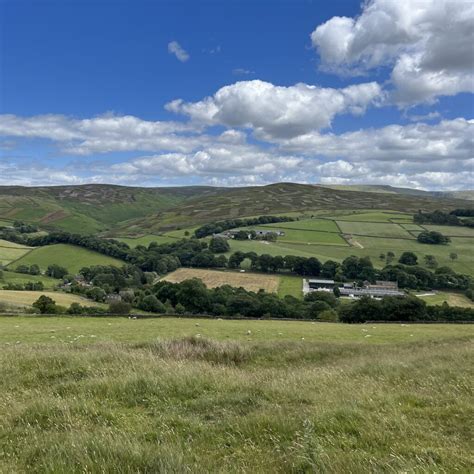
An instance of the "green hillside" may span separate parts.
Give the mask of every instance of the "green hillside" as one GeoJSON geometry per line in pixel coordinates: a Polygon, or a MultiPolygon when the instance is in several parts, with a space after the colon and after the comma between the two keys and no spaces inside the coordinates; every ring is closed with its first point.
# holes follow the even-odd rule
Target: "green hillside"
{"type": "Polygon", "coordinates": [[[471,204],[466,201],[453,199],[397,194],[334,190],[325,187],[290,183],[279,183],[266,186],[239,188],[220,190],[186,200],[173,208],[160,211],[151,216],[126,222],[119,226],[120,232],[150,233],[182,227],[188,227],[198,224],[224,219],[274,214],[333,212],[338,210],[353,209],[369,210],[374,209],[400,211],[413,213],[421,209],[433,209],[449,210],[459,207],[467,207],[471,204]]]}
{"type": "Polygon", "coordinates": [[[49,265],[56,264],[67,268],[70,273],[75,274],[83,267],[97,265],[109,265],[122,266],[124,262],[114,258],[103,255],[93,251],[67,244],[57,244],[36,248],[9,266],[13,269],[20,265],[29,265],[37,264],[43,272],[49,265]]]}
{"type": "Polygon", "coordinates": [[[48,230],[63,230],[76,233],[130,236],[149,234],[191,226],[220,219],[268,214],[310,213],[333,212],[349,209],[388,210],[410,212],[439,209],[448,210],[458,207],[469,207],[472,202],[416,190],[405,190],[399,193],[397,188],[390,188],[390,193],[383,187],[367,187],[336,189],[320,186],[289,183],[279,183],[266,186],[231,188],[217,188],[205,186],[196,186],[161,188],[144,188],[94,184],[78,186],[31,187],[6,186],[0,187],[0,222],[7,226],[15,219],[38,224],[42,228],[48,230]]]}

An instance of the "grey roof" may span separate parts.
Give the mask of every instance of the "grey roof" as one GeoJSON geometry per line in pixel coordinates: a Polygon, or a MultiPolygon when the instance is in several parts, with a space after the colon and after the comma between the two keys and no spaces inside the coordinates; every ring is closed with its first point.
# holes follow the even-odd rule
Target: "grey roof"
{"type": "Polygon", "coordinates": [[[326,284],[335,284],[335,282],[334,280],[322,279],[309,279],[308,281],[309,283],[326,284]]]}

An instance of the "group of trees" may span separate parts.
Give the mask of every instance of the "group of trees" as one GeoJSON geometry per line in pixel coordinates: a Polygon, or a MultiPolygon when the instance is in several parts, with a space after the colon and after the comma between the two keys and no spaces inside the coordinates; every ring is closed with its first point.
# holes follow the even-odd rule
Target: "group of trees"
{"type": "Polygon", "coordinates": [[[200,238],[223,232],[227,230],[233,229],[241,227],[256,226],[273,223],[290,222],[294,221],[295,218],[287,216],[260,216],[255,218],[229,219],[206,224],[196,229],[194,233],[195,237],[200,238]]]}
{"type": "Polygon", "coordinates": [[[26,291],[42,291],[44,290],[44,286],[42,282],[38,281],[29,281],[31,282],[19,283],[14,283],[10,282],[3,286],[4,291],[5,290],[26,291]]]}
{"type": "Polygon", "coordinates": [[[427,212],[425,213],[421,211],[414,215],[414,222],[417,224],[448,225],[455,226],[463,226],[474,227],[474,219],[469,219],[474,216],[474,209],[457,209],[447,213],[442,211],[436,210],[432,212],[427,212]],[[467,219],[461,219],[458,217],[467,217],[467,219]]]}
{"type": "Polygon", "coordinates": [[[418,242],[426,244],[432,244],[443,245],[448,244],[451,240],[449,237],[445,236],[441,233],[436,231],[423,231],[418,234],[417,239],[418,242]]]}
{"type": "Polygon", "coordinates": [[[364,297],[348,305],[341,305],[338,312],[340,322],[353,323],[363,323],[369,321],[405,321],[409,322],[424,321],[474,321],[474,310],[470,308],[452,307],[446,304],[438,306],[427,306],[425,302],[418,298],[410,296],[408,297],[385,297],[380,300],[364,297]]]}
{"type": "Polygon", "coordinates": [[[15,269],[15,272],[24,274],[35,275],[40,275],[41,273],[40,267],[36,264],[30,265],[32,266],[28,265],[20,264],[22,265],[18,265],[15,269]]]}

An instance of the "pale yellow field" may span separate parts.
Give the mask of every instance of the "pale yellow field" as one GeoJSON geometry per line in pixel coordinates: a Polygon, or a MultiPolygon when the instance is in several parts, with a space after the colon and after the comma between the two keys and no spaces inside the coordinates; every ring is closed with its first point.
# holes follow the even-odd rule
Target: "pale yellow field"
{"type": "Polygon", "coordinates": [[[24,291],[4,290],[0,290],[0,302],[2,302],[17,306],[31,306],[42,294],[50,297],[59,305],[67,307],[74,302],[84,305],[91,306],[99,306],[100,304],[88,299],[76,295],[60,292],[36,291],[24,291]]]}
{"type": "Polygon", "coordinates": [[[280,277],[272,275],[267,275],[251,273],[239,273],[237,272],[181,268],[171,273],[162,279],[173,283],[178,283],[188,279],[197,278],[201,280],[209,288],[213,288],[227,284],[236,287],[242,287],[250,291],[257,291],[261,289],[272,293],[277,292],[280,280],[280,277]]]}

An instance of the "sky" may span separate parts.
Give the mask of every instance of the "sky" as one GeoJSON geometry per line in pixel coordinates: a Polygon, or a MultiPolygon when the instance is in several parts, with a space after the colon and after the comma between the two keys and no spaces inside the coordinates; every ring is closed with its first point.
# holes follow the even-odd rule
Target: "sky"
{"type": "Polygon", "coordinates": [[[261,185],[280,181],[318,184],[378,184],[434,190],[474,189],[474,2],[467,0],[373,0],[369,1],[261,0],[0,0],[0,185],[51,185],[105,183],[139,186],[209,185],[221,186],[261,185]]]}

